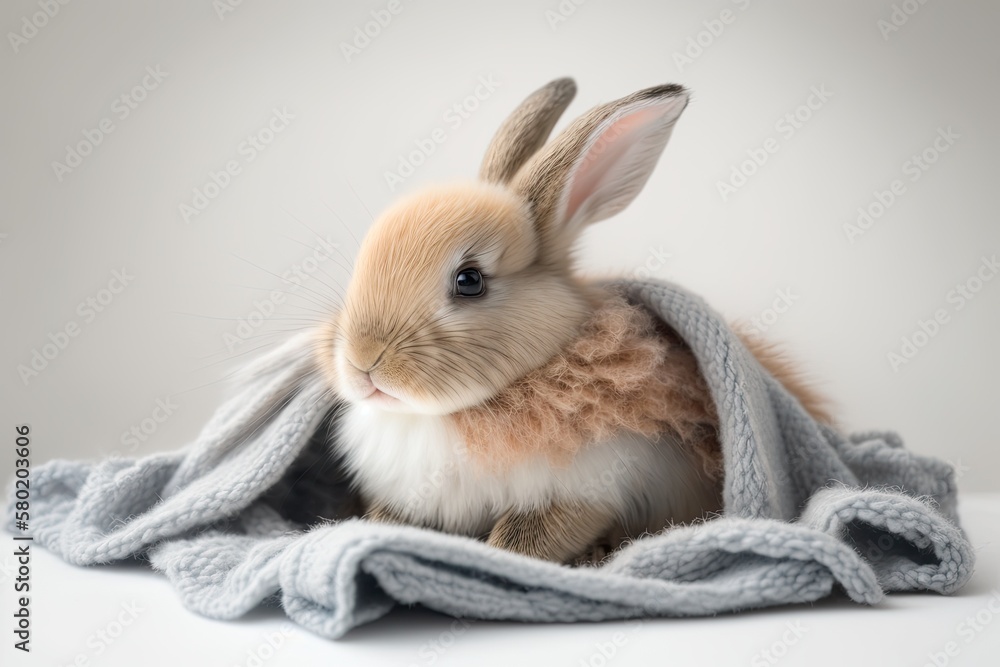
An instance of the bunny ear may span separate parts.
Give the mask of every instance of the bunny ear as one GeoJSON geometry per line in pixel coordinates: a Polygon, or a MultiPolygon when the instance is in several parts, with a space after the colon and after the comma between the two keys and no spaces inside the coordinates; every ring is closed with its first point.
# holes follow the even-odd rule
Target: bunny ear
{"type": "Polygon", "coordinates": [[[541,240],[552,250],[560,250],[573,241],[585,225],[605,219],[619,212],[635,199],[650,176],[670,136],[673,127],[688,102],[688,92],[681,86],[673,84],[650,88],[595,108],[575,121],[542,150],[534,155],[514,177],[510,187],[526,198],[532,206],[541,240]]]}
{"type": "Polygon", "coordinates": [[[574,81],[569,78],[560,78],[549,83],[536,91],[523,101],[505,121],[494,136],[488,148],[480,170],[480,178],[488,182],[504,184],[508,182],[517,171],[545,142],[558,119],[575,96],[576,88],[574,81]]]}

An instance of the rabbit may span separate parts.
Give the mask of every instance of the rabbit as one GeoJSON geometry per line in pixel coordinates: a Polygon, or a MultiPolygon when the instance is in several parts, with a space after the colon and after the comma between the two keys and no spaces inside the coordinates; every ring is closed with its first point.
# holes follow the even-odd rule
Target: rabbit
{"type": "MultiPolygon", "coordinates": [[[[323,376],[341,402],[332,445],[365,503],[367,519],[426,527],[481,539],[496,547],[543,560],[571,564],[597,558],[629,539],[721,512],[722,458],[716,409],[693,354],[676,333],[605,283],[584,280],[575,273],[571,247],[584,228],[624,210],[646,184],[690,95],[675,83],[648,88],[590,110],[549,141],[551,130],[576,93],[574,80],[562,77],[535,91],[505,120],[490,143],[475,182],[427,187],[392,204],[374,223],[362,243],[340,311],[323,326],[316,347],[323,376]]],[[[772,348],[747,340],[756,356],[816,415],[826,419],[823,403],[772,348]]]]}

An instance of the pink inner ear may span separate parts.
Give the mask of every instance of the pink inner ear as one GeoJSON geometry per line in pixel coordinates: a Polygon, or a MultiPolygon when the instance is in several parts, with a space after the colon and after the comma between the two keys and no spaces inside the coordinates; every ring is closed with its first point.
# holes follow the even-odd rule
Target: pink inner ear
{"type": "Polygon", "coordinates": [[[571,220],[580,207],[599,187],[608,173],[641,135],[642,131],[652,122],[661,117],[665,110],[662,105],[656,105],[626,115],[611,124],[601,133],[587,150],[580,164],[571,175],[570,193],[565,214],[565,221],[571,220]]]}

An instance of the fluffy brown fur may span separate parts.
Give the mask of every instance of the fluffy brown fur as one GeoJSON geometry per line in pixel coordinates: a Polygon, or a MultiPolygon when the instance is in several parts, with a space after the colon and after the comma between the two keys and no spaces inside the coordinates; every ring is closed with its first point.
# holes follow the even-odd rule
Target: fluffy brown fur
{"type": "Polygon", "coordinates": [[[659,324],[645,308],[628,304],[622,296],[612,294],[584,325],[581,334],[552,360],[514,383],[484,404],[454,413],[453,417],[470,450],[488,465],[508,465],[540,452],[555,465],[566,464],[583,445],[608,439],[623,428],[650,437],[671,433],[700,458],[707,473],[717,477],[722,469],[721,453],[718,446],[716,409],[693,354],[672,331],[659,324]]]}

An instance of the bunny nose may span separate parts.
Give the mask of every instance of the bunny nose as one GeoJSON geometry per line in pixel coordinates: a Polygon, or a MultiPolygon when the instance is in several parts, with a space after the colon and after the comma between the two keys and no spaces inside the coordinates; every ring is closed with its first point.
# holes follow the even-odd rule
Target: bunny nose
{"type": "Polygon", "coordinates": [[[385,356],[387,348],[383,348],[375,360],[368,369],[363,372],[369,374],[377,368],[382,361],[385,356]]]}
{"type": "Polygon", "coordinates": [[[355,350],[353,354],[349,353],[345,356],[352,367],[353,367],[361,373],[369,374],[375,370],[385,357],[388,348],[384,346],[373,349],[369,346],[363,346],[369,349],[355,350]]]}
{"type": "Polygon", "coordinates": [[[356,371],[356,380],[359,387],[367,390],[376,388],[372,379],[371,375],[384,359],[386,354],[387,347],[383,347],[376,356],[370,353],[365,355],[360,358],[348,356],[347,361],[356,371]],[[370,363],[366,363],[373,357],[374,361],[370,363]]]}

